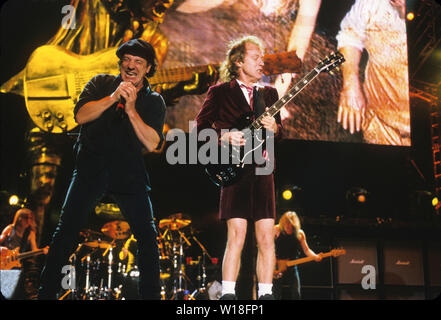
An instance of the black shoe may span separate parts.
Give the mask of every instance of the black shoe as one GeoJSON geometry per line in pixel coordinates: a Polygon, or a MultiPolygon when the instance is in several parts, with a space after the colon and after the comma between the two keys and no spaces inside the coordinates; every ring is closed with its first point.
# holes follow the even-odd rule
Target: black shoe
{"type": "Polygon", "coordinates": [[[271,294],[267,294],[260,296],[258,300],[275,300],[274,296],[271,294]]]}
{"type": "Polygon", "coordinates": [[[237,300],[236,295],[234,294],[225,294],[221,296],[220,300],[237,300]]]}

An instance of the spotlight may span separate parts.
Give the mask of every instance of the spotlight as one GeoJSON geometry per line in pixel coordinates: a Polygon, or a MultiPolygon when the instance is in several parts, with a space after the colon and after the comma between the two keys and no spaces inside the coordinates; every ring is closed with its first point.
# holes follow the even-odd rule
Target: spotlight
{"type": "Polygon", "coordinates": [[[277,203],[278,209],[283,210],[290,210],[299,209],[304,207],[304,196],[302,188],[295,185],[290,184],[282,186],[278,191],[277,194],[277,203]]]}
{"type": "Polygon", "coordinates": [[[293,200],[293,197],[296,197],[301,193],[302,189],[301,187],[290,185],[286,185],[282,190],[282,198],[287,201],[292,200],[293,200]]]}
{"type": "Polygon", "coordinates": [[[16,206],[24,207],[27,202],[27,198],[20,198],[19,196],[15,195],[11,195],[9,198],[9,205],[13,207],[16,206]]]}
{"type": "Polygon", "coordinates": [[[282,194],[283,199],[287,200],[291,200],[292,199],[292,195],[293,195],[291,190],[284,190],[282,194]]]}
{"type": "Polygon", "coordinates": [[[359,187],[353,187],[346,192],[346,196],[347,200],[351,200],[356,202],[360,204],[363,204],[367,202],[368,195],[368,191],[366,189],[359,187]]]}
{"type": "Polygon", "coordinates": [[[363,194],[358,194],[356,199],[358,199],[356,200],[360,203],[365,203],[366,201],[366,196],[363,194]]]}
{"type": "Polygon", "coordinates": [[[12,196],[11,195],[9,199],[9,203],[12,207],[13,206],[19,205],[18,204],[20,200],[18,196],[17,195],[13,195],[12,196]]]}
{"type": "Polygon", "coordinates": [[[439,200],[436,196],[432,198],[432,205],[433,207],[437,207],[439,203],[439,200]]]}
{"type": "Polygon", "coordinates": [[[423,212],[427,215],[431,215],[433,212],[433,210],[437,210],[441,207],[441,203],[436,192],[432,191],[424,190],[416,190],[415,193],[414,199],[416,207],[416,208],[419,212],[423,212]]]}
{"type": "Polygon", "coordinates": [[[406,16],[407,20],[412,21],[413,20],[415,16],[413,12],[409,12],[406,16]]]}

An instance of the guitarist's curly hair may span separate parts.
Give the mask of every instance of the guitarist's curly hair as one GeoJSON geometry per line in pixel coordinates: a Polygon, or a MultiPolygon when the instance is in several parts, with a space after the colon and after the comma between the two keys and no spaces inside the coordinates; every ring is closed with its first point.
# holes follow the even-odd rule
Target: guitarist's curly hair
{"type": "Polygon", "coordinates": [[[224,82],[228,82],[238,77],[238,68],[236,64],[238,62],[243,62],[246,51],[246,43],[252,43],[260,47],[261,50],[264,51],[264,47],[263,43],[260,39],[255,36],[246,36],[241,38],[234,40],[229,43],[227,47],[226,59],[222,64],[220,68],[220,79],[224,82]]]}

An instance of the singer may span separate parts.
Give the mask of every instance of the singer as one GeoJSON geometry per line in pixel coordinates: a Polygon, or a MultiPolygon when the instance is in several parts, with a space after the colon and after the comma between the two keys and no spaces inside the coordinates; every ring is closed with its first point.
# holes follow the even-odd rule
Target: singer
{"type": "Polygon", "coordinates": [[[160,299],[159,260],[156,229],[153,220],[153,213],[149,195],[151,188],[143,157],[143,148],[150,152],[160,147],[164,139],[162,132],[165,118],[165,104],[163,98],[152,90],[147,79],[155,73],[157,62],[155,51],[151,44],[139,39],[133,39],[121,45],[116,52],[119,59],[119,76],[102,74],[95,76],[85,86],[74,109],[75,119],[81,125],[79,136],[74,148],[76,161],[72,179],[62,209],[58,225],[52,239],[45,267],[42,272],[39,299],[56,299],[61,289],[62,267],[67,264],[70,256],[76,248],[79,232],[86,227],[89,214],[94,210],[97,201],[105,194],[113,197],[127,220],[138,243],[139,287],[140,298],[151,300],[160,299]]]}

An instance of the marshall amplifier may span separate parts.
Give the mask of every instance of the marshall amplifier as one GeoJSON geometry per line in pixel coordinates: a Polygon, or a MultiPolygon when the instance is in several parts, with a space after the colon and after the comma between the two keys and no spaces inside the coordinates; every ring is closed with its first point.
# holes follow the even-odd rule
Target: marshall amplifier
{"type": "Polygon", "coordinates": [[[385,288],[384,297],[385,300],[425,300],[425,292],[424,287],[400,287],[390,286],[385,288]]]}
{"type": "Polygon", "coordinates": [[[346,254],[336,258],[337,264],[337,283],[342,284],[362,284],[362,279],[367,276],[374,277],[376,282],[378,282],[378,272],[377,249],[376,243],[372,241],[350,241],[343,240],[338,242],[338,244],[341,248],[346,250],[346,254]]]}
{"type": "Polygon", "coordinates": [[[345,286],[338,287],[337,290],[337,299],[340,300],[379,300],[378,290],[365,290],[360,287],[361,288],[355,288],[351,286],[349,286],[343,285],[345,286]]]}
{"type": "Polygon", "coordinates": [[[422,257],[422,247],[411,243],[385,243],[383,252],[384,262],[384,284],[389,285],[424,286],[424,277],[422,257]]]}
{"type": "Polygon", "coordinates": [[[428,256],[427,256],[429,279],[429,285],[432,287],[441,287],[441,244],[437,246],[432,246],[428,248],[428,256]]]}
{"type": "MultiPolygon", "coordinates": [[[[328,287],[332,287],[333,284],[332,279],[332,267],[331,258],[324,258],[320,263],[314,261],[307,263],[298,265],[298,269],[300,280],[301,286],[310,287],[321,287],[323,288],[328,287]]],[[[328,249],[319,250],[319,248],[315,247],[314,250],[316,253],[321,252],[326,252],[328,249]]]]}

